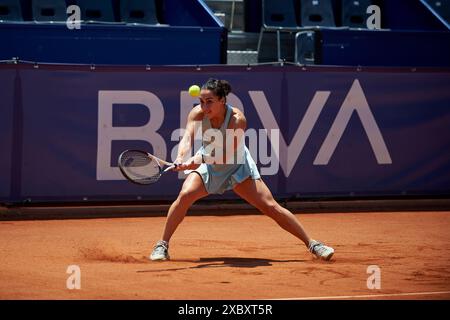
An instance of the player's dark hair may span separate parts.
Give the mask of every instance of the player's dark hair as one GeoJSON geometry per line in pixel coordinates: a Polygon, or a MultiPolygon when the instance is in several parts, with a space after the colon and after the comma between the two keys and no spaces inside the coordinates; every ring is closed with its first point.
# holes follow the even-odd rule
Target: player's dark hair
{"type": "Polygon", "coordinates": [[[210,78],[204,85],[203,83],[202,89],[210,90],[216,96],[220,98],[226,98],[226,97],[231,91],[231,87],[227,80],[220,80],[212,78],[210,78]]]}

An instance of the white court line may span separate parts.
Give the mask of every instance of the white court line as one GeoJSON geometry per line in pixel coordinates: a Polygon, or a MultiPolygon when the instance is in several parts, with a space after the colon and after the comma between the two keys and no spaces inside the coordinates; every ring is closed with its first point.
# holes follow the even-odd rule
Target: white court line
{"type": "Polygon", "coordinates": [[[343,296],[339,296],[305,297],[296,298],[274,299],[265,299],[268,300],[322,300],[343,299],[347,299],[370,298],[393,297],[410,296],[431,295],[435,295],[450,294],[450,291],[442,291],[438,292],[424,292],[408,293],[386,294],[363,295],[343,296]]]}

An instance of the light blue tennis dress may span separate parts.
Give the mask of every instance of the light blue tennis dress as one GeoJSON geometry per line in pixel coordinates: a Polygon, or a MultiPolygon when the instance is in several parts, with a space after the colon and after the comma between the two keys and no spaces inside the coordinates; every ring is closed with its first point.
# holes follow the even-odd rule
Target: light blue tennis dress
{"type": "MultiPolygon", "coordinates": [[[[201,177],[208,194],[221,194],[228,190],[232,189],[238,184],[250,177],[254,180],[260,179],[260,175],[256,165],[247,147],[243,145],[244,150],[240,153],[243,158],[239,159],[242,161],[237,161],[237,154],[234,155],[234,162],[231,164],[211,164],[203,163],[195,170],[190,171],[185,173],[197,172],[201,177]]],[[[226,103],[227,110],[225,119],[220,129],[215,129],[211,127],[211,123],[205,116],[202,121],[202,146],[198,152],[204,154],[209,145],[215,142],[212,138],[211,141],[205,131],[211,132],[211,130],[219,130],[224,138],[226,135],[226,130],[232,114],[232,107],[226,103]]],[[[225,148],[223,142],[221,147],[225,148]]]]}

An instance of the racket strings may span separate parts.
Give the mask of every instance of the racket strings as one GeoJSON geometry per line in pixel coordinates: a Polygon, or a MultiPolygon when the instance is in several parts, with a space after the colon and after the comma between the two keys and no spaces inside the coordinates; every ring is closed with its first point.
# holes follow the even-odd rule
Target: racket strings
{"type": "Polygon", "coordinates": [[[134,151],[130,151],[125,153],[121,156],[120,163],[121,168],[126,174],[129,178],[136,182],[143,184],[149,184],[155,182],[160,178],[161,174],[161,168],[157,160],[153,158],[148,156],[146,153],[134,151]]]}

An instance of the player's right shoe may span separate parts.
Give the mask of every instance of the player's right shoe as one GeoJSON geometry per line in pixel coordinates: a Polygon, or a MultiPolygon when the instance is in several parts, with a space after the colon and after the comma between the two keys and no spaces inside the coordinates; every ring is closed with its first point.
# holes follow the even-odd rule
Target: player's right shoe
{"type": "Polygon", "coordinates": [[[169,243],[163,240],[159,240],[161,241],[158,241],[153,249],[152,254],[151,252],[150,259],[153,261],[164,260],[168,260],[170,259],[168,250],[169,246],[169,243]]]}
{"type": "Polygon", "coordinates": [[[311,240],[308,247],[309,251],[317,257],[326,261],[330,260],[334,253],[334,249],[328,246],[327,246],[320,242],[315,240],[311,240]]]}

